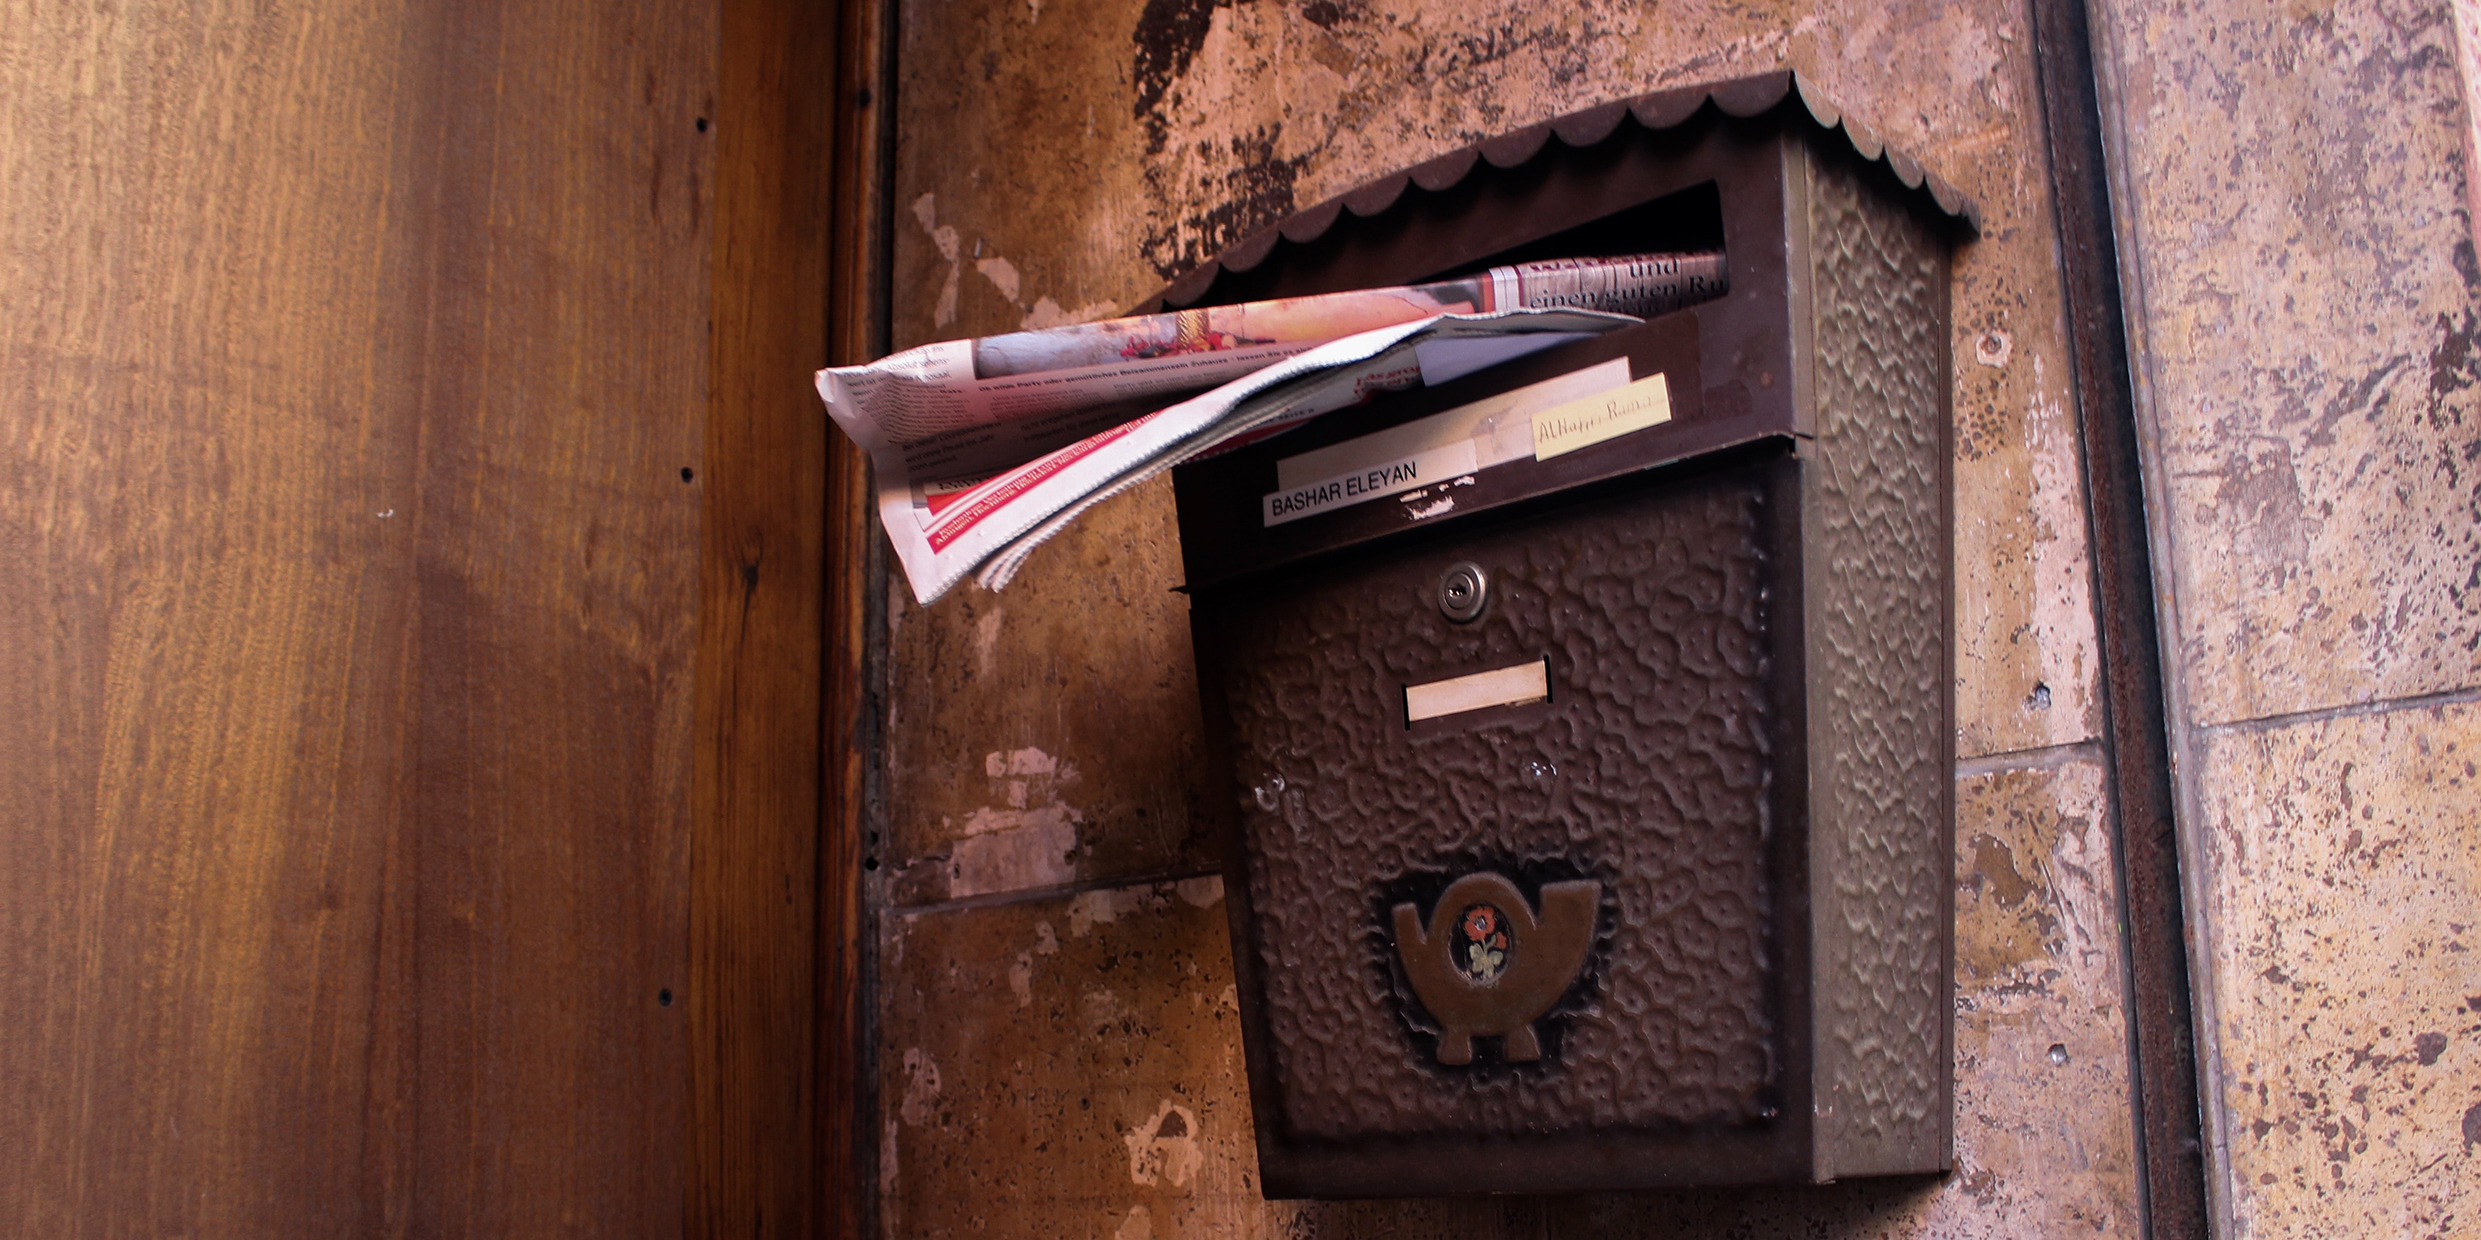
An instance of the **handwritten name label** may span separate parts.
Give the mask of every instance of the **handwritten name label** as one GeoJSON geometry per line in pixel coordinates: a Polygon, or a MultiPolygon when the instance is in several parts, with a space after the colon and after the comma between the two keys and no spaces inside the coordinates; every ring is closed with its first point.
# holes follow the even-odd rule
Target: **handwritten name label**
{"type": "Polygon", "coordinates": [[[1533,414],[1532,423],[1535,460],[1546,459],[1672,420],[1665,376],[1659,373],[1617,389],[1576,400],[1533,414]]]}
{"type": "Polygon", "coordinates": [[[1349,473],[1274,492],[1263,497],[1263,525],[1267,527],[1420,487],[1477,470],[1475,444],[1468,439],[1386,462],[1375,463],[1349,473]]]}

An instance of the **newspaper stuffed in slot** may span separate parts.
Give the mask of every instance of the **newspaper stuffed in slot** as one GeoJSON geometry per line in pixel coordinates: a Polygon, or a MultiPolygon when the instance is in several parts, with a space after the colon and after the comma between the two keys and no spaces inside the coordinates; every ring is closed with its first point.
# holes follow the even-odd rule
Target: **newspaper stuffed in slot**
{"type": "Polygon", "coordinates": [[[1446,281],[1174,312],[920,346],[867,365],[821,370],[816,383],[835,423],[871,456],[882,522],[918,601],[927,605],[971,574],[990,590],[1002,588],[1031,551],[1089,508],[1179,463],[1245,438],[1260,438],[1387,390],[1440,383],[1490,365],[1709,299],[1725,291],[1723,255],[1711,252],[1536,262],[1446,281]]]}

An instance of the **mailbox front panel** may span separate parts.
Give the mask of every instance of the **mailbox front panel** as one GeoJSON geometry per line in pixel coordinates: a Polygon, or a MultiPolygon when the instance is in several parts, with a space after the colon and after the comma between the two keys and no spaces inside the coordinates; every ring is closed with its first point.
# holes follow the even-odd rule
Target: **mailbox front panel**
{"type": "Polygon", "coordinates": [[[1684,1139],[1743,1158],[1746,1176],[1781,1175],[1804,1124],[1786,1123],[1787,1080],[1805,1110],[1805,1059],[1783,961],[1804,956],[1798,920],[1777,895],[1802,855],[1783,798],[1800,794],[1796,681],[1798,654],[1777,619],[1798,598],[1797,462],[1778,445],[1720,464],[1647,475],[1524,517],[1270,581],[1202,592],[1192,611],[1222,690],[1241,805],[1250,965],[1264,996],[1250,1015],[1284,1133],[1306,1149],[1417,1139],[1484,1164],[1492,1141],[1520,1137],[1684,1139]],[[1425,1000],[1396,910],[1451,934],[1468,912],[1523,922],[1560,886],[1593,888],[1582,962],[1544,983],[1528,971],[1569,967],[1541,957],[1558,926],[1518,940],[1493,988],[1546,984],[1556,998],[1525,1034],[1471,1036],[1470,1062],[1446,1062],[1457,1016],[1425,1000]],[[1487,592],[1479,617],[1459,623],[1441,603],[1441,582],[1464,565],[1478,570],[1487,592]],[[1465,897],[1441,912],[1449,888],[1477,873],[1510,879],[1523,909],[1465,897]],[[1484,686],[1458,709],[1424,718],[1425,703],[1462,680],[1484,686]]]}

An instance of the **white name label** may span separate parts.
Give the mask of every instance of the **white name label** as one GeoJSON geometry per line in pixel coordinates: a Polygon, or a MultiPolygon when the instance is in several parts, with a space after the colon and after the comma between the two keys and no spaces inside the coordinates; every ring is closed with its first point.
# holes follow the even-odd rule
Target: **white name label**
{"type": "Polygon", "coordinates": [[[1613,391],[1596,394],[1535,413],[1532,418],[1535,460],[1546,459],[1672,420],[1665,375],[1658,373],[1613,391]]]}
{"type": "Polygon", "coordinates": [[[1383,495],[1397,494],[1533,455],[1532,413],[1628,385],[1629,362],[1619,357],[1398,426],[1279,460],[1276,492],[1263,498],[1263,524],[1270,526],[1383,495]],[[1388,482],[1408,467],[1417,476],[1411,481],[1388,482]]]}
{"type": "Polygon", "coordinates": [[[1466,439],[1263,496],[1263,524],[1269,527],[1330,510],[1414,489],[1471,472],[1477,469],[1475,444],[1466,439]]]}

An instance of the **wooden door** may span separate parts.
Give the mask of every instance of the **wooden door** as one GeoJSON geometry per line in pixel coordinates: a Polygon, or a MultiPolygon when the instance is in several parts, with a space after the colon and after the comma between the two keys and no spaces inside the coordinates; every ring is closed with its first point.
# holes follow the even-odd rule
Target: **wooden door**
{"type": "Polygon", "coordinates": [[[0,1064],[0,1231],[24,1235],[628,1235],[808,1230],[817,1205],[818,889],[828,456],[804,374],[825,359],[834,7],[552,1],[331,4],[206,2],[174,8],[10,5],[0,21],[0,811],[0,975],[10,1011],[0,1064]]]}

